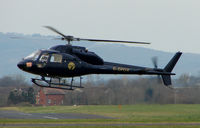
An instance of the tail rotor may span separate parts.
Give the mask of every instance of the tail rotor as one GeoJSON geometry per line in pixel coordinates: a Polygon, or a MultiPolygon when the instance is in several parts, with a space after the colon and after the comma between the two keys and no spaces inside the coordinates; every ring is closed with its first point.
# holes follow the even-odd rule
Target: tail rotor
{"type": "MultiPolygon", "coordinates": [[[[159,57],[155,56],[152,58],[152,62],[155,69],[158,69],[158,58],[159,57]]],[[[157,81],[159,84],[162,83],[161,75],[157,75],[157,81]]]]}

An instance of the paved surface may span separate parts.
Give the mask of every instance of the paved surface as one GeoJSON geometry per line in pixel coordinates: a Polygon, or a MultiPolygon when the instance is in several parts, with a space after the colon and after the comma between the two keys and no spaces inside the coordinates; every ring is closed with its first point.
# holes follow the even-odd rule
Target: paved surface
{"type": "Polygon", "coordinates": [[[5,127],[3,126],[12,127],[25,127],[29,126],[36,127],[36,126],[38,127],[42,127],[47,126],[45,127],[55,126],[53,127],[58,126],[199,126],[200,124],[200,123],[122,123],[120,124],[0,124],[0,128],[1,126],[5,127]]]}
{"type": "Polygon", "coordinates": [[[0,110],[0,119],[111,119],[111,117],[107,117],[96,115],[85,114],[73,113],[26,113],[14,111],[4,111],[0,110]]]}
{"type": "MultiPolygon", "coordinates": [[[[71,113],[25,113],[14,111],[4,111],[0,110],[0,119],[56,119],[54,120],[59,119],[111,119],[111,117],[107,117],[96,115],[85,114],[71,113]]],[[[61,123],[49,124],[50,123],[44,124],[0,124],[0,127],[5,126],[16,127],[16,126],[20,127],[27,126],[37,127],[48,126],[184,126],[182,125],[191,126],[200,126],[200,123],[115,123],[108,124],[110,123],[108,121],[107,124],[65,124],[61,123]]]]}

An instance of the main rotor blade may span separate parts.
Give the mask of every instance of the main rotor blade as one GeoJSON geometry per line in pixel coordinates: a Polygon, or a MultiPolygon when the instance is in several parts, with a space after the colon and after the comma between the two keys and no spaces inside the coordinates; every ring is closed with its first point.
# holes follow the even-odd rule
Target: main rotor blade
{"type": "Polygon", "coordinates": [[[26,37],[28,36],[12,36],[8,38],[15,39],[28,40],[52,40],[48,37],[42,36],[37,37],[31,36],[26,37]]]}
{"type": "Polygon", "coordinates": [[[76,38],[72,36],[67,36],[63,34],[54,28],[50,26],[45,26],[43,27],[47,28],[52,31],[62,36],[63,37],[62,39],[61,37],[62,41],[64,37],[65,40],[69,41],[67,42],[74,41],[87,41],[102,42],[107,42],[122,43],[128,43],[143,44],[151,44],[147,42],[142,42],[128,41],[113,40],[109,40],[95,39],[90,39],[80,38],[76,38]]]}
{"type": "Polygon", "coordinates": [[[62,36],[65,38],[66,36],[54,28],[50,26],[43,26],[46,28],[62,36]]]}
{"type": "Polygon", "coordinates": [[[113,40],[109,40],[95,39],[90,39],[78,38],[74,38],[78,40],[78,41],[82,41],[80,40],[84,41],[88,41],[101,42],[108,42],[121,43],[130,43],[143,44],[151,44],[147,42],[139,42],[131,41],[127,41],[113,40]]]}

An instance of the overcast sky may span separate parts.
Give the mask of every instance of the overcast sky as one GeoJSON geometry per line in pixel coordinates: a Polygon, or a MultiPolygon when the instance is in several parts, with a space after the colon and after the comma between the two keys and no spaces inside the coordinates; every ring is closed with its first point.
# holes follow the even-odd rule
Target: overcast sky
{"type": "Polygon", "coordinates": [[[89,38],[117,39],[122,40],[144,41],[151,42],[152,44],[144,47],[171,52],[181,51],[195,53],[200,53],[200,0],[0,0],[0,32],[14,32],[28,34],[38,33],[46,35],[55,35],[54,33],[41,27],[45,25],[51,25],[67,35],[73,35],[78,37],[89,38]]]}

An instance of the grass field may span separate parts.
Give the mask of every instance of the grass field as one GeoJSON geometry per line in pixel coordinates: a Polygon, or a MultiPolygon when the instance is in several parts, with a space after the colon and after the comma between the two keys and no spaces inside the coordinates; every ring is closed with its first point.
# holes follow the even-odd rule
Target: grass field
{"type": "MultiPolygon", "coordinates": [[[[35,123],[68,123],[93,124],[106,124],[115,123],[113,124],[122,123],[174,123],[178,123],[182,122],[185,123],[189,123],[200,122],[200,105],[196,104],[188,105],[177,104],[179,105],[148,105],[142,104],[144,105],[120,105],[122,106],[116,105],[91,105],[85,106],[87,105],[81,106],[60,106],[38,107],[6,107],[0,108],[0,110],[12,110],[19,111],[27,113],[80,113],[93,114],[107,116],[115,118],[116,119],[57,119],[59,120],[45,119],[37,120],[29,119],[23,120],[25,119],[0,119],[0,123],[35,123]]],[[[190,126],[177,126],[176,127],[184,127],[189,128],[190,126]]],[[[139,127],[149,127],[147,126],[136,126],[139,127]]],[[[157,128],[158,126],[151,126],[151,128],[153,127],[157,128]]],[[[200,126],[191,126],[192,127],[200,127],[200,126]]],[[[159,126],[160,127],[166,128],[165,127],[165,126],[159,126]]],[[[175,127],[175,126],[170,126],[171,128],[175,127]]],[[[113,126],[108,126],[111,127],[113,126]]]]}

